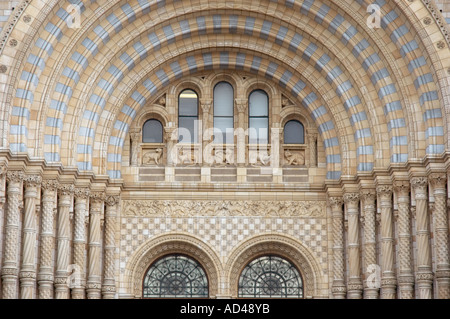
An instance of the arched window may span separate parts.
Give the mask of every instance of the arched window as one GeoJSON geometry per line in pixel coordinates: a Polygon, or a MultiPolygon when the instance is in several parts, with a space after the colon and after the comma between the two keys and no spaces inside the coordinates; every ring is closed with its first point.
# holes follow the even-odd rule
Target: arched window
{"type": "Polygon", "coordinates": [[[145,122],[142,129],[142,142],[147,143],[162,143],[163,141],[163,126],[158,120],[152,119],[145,122]]]}
{"type": "Polygon", "coordinates": [[[255,90],[250,94],[249,99],[249,144],[268,144],[269,128],[269,102],[268,95],[262,90],[255,90]]]}
{"type": "Polygon", "coordinates": [[[144,278],[143,287],[143,298],[207,298],[209,294],[208,285],[208,280],[204,270],[197,261],[188,257],[181,255],[170,255],[160,259],[151,265],[144,278]]]}
{"type": "Polygon", "coordinates": [[[186,89],[181,92],[179,96],[179,106],[178,129],[178,138],[179,142],[184,143],[196,143],[198,140],[198,96],[196,92],[190,89],[186,89]]]}
{"type": "Polygon", "coordinates": [[[245,298],[303,298],[303,283],[299,272],[292,263],[280,257],[270,255],[260,257],[250,262],[243,270],[239,279],[238,293],[238,297],[245,298]]]}
{"type": "Polygon", "coordinates": [[[284,129],[284,143],[287,144],[304,144],[304,127],[302,123],[296,120],[290,120],[285,124],[284,129]]]}
{"type": "Polygon", "coordinates": [[[234,94],[233,87],[229,83],[225,82],[219,82],[214,88],[214,124],[214,141],[217,143],[233,143],[234,115],[234,94]]]}

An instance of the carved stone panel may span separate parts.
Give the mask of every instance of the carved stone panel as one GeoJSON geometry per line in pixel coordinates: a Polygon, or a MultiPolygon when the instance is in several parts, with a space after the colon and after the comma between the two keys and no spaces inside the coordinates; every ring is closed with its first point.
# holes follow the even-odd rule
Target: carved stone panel
{"type": "Polygon", "coordinates": [[[305,217],[324,218],[326,215],[326,201],[200,201],[178,200],[124,200],[122,210],[125,216],[173,217],[204,216],[260,216],[289,217],[293,216],[300,217],[305,217]]]}

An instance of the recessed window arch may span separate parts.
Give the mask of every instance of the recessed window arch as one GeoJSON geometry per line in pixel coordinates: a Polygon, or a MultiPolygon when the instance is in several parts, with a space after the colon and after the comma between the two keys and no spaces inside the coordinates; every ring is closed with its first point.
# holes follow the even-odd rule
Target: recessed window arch
{"type": "Polygon", "coordinates": [[[181,143],[197,143],[198,139],[198,95],[194,90],[190,89],[185,89],[180,93],[178,101],[178,141],[181,143]]]}
{"type": "Polygon", "coordinates": [[[160,121],[155,119],[150,119],[145,122],[142,128],[142,142],[147,143],[163,143],[163,127],[160,121]]]}
{"type": "Polygon", "coordinates": [[[204,270],[197,261],[187,256],[179,254],[172,254],[164,257],[158,260],[151,265],[145,275],[143,283],[143,298],[208,298],[209,294],[209,288],[208,279],[204,270]]]}
{"type": "Polygon", "coordinates": [[[300,273],[294,265],[289,261],[280,257],[272,255],[267,255],[256,258],[245,267],[240,276],[238,286],[238,297],[243,298],[303,298],[303,282],[300,273]]]}
{"type": "Polygon", "coordinates": [[[287,144],[304,144],[305,140],[304,135],[304,127],[302,123],[300,121],[296,120],[290,120],[285,124],[284,129],[284,143],[287,144]]]}
{"type": "Polygon", "coordinates": [[[234,90],[231,84],[223,81],[216,84],[213,93],[214,101],[213,111],[214,143],[233,143],[234,135],[233,136],[234,124],[234,90]]]}
{"type": "Polygon", "coordinates": [[[264,90],[258,89],[250,93],[249,98],[249,144],[268,144],[269,130],[269,99],[267,94],[264,90]]]}

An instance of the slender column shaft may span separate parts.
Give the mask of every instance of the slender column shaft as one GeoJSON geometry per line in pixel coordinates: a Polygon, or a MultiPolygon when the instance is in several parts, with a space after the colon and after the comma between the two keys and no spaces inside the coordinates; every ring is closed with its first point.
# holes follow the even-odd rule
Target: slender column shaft
{"type": "MultiPolygon", "coordinates": [[[[0,163],[0,276],[2,272],[3,247],[4,231],[4,219],[5,215],[6,191],[6,174],[7,168],[5,163],[0,163]]],[[[2,299],[2,290],[3,292],[2,284],[2,280],[0,280],[0,299],[2,299]]]]}
{"type": "Polygon", "coordinates": [[[138,130],[130,131],[131,143],[131,164],[132,166],[136,166],[138,165],[138,161],[139,145],[141,141],[142,137],[140,130],[139,128],[138,130]]]}
{"type": "Polygon", "coordinates": [[[378,266],[376,254],[376,216],[375,199],[376,197],[375,190],[366,190],[361,193],[363,212],[364,236],[364,267],[366,280],[365,282],[364,299],[379,299],[379,292],[380,284],[378,276],[378,266]]]}
{"type": "Polygon", "coordinates": [[[439,299],[450,299],[450,274],[449,251],[448,235],[449,235],[447,210],[446,203],[446,184],[447,178],[446,174],[435,173],[430,175],[430,180],[433,186],[434,192],[434,207],[433,218],[435,245],[434,245],[436,260],[436,273],[438,290],[437,290],[439,299]]]}
{"type": "Polygon", "coordinates": [[[398,277],[399,295],[399,299],[414,299],[414,285],[413,266],[411,262],[412,253],[411,236],[411,224],[410,201],[409,191],[410,189],[409,181],[396,181],[394,184],[394,188],[397,197],[398,215],[397,226],[398,224],[398,257],[399,279],[398,277]]]}
{"type": "Polygon", "coordinates": [[[348,299],[361,299],[363,289],[361,275],[360,247],[359,236],[359,194],[355,193],[346,193],[344,197],[346,212],[348,223],[348,236],[347,247],[349,267],[348,293],[348,299]]]}
{"type": "Polygon", "coordinates": [[[332,211],[333,231],[333,237],[334,241],[333,248],[333,257],[334,277],[332,285],[332,292],[335,299],[345,299],[346,291],[344,272],[344,238],[343,212],[342,209],[343,199],[340,197],[330,197],[330,202],[332,211]]]}
{"type": "Polygon", "coordinates": [[[431,265],[431,256],[429,222],[429,218],[427,204],[427,194],[428,182],[426,177],[415,177],[411,179],[411,184],[415,191],[416,211],[416,231],[417,253],[417,272],[416,279],[419,290],[419,299],[432,299],[432,287],[433,277],[431,265]]]}
{"type": "Polygon", "coordinates": [[[89,194],[89,190],[84,188],[75,189],[75,207],[74,228],[73,251],[73,263],[75,266],[76,275],[72,290],[72,299],[85,299],[86,273],[85,265],[86,239],[85,222],[88,215],[87,210],[87,205],[89,194]]]}
{"type": "Polygon", "coordinates": [[[238,166],[244,166],[246,161],[245,132],[245,112],[247,108],[247,100],[243,99],[236,99],[236,103],[238,111],[238,119],[237,142],[237,162],[238,166]]]}
{"type": "Polygon", "coordinates": [[[87,293],[88,299],[101,299],[101,270],[100,266],[101,248],[101,228],[100,224],[102,211],[103,211],[104,199],[104,193],[92,193],[90,202],[91,200],[89,231],[89,251],[88,270],[87,293]]]}
{"type": "Polygon", "coordinates": [[[72,194],[74,190],[74,185],[61,185],[59,189],[58,215],[57,230],[57,258],[55,282],[55,299],[69,299],[69,287],[67,282],[69,273],[69,257],[70,249],[69,245],[70,227],[70,221],[69,212],[71,204],[72,194]]]}
{"type": "Polygon", "coordinates": [[[19,229],[21,197],[22,191],[22,181],[24,177],[24,173],[21,171],[9,171],[7,174],[8,185],[7,192],[8,201],[7,202],[6,221],[5,226],[5,238],[3,262],[2,273],[2,277],[3,299],[14,299],[18,298],[18,265],[19,242],[20,231],[19,229]]]}
{"type": "Polygon", "coordinates": [[[317,165],[317,147],[316,143],[317,139],[317,134],[308,134],[308,140],[309,144],[310,156],[309,163],[310,161],[310,167],[316,167],[317,165]]]}
{"type": "Polygon", "coordinates": [[[36,253],[36,205],[38,186],[42,181],[41,176],[28,176],[25,180],[24,211],[23,230],[22,253],[22,264],[20,274],[20,299],[32,299],[35,285],[36,283],[36,265],[35,261],[36,253]]]}
{"type": "Polygon", "coordinates": [[[56,191],[59,184],[54,180],[44,180],[42,184],[43,191],[42,202],[41,230],[40,239],[40,260],[38,277],[39,293],[39,299],[52,299],[53,296],[54,273],[53,275],[54,263],[53,254],[55,242],[55,236],[54,232],[56,200],[56,191]]]}
{"type": "Polygon", "coordinates": [[[377,192],[380,200],[379,203],[381,214],[381,269],[382,273],[381,286],[381,295],[382,299],[396,299],[396,286],[397,284],[394,269],[394,249],[392,205],[392,186],[386,185],[381,185],[377,187],[377,192]]]}
{"type": "Polygon", "coordinates": [[[105,229],[104,268],[104,276],[102,292],[104,299],[113,299],[115,295],[116,288],[115,281],[115,261],[114,257],[115,245],[115,227],[116,221],[117,208],[119,201],[119,196],[108,196],[106,200],[105,229]]]}

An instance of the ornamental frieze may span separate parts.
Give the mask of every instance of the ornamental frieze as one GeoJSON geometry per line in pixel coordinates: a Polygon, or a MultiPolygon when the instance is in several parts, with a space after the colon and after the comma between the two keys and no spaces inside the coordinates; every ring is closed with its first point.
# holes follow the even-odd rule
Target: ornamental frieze
{"type": "Polygon", "coordinates": [[[172,217],[211,216],[253,216],[288,217],[309,217],[322,218],[326,217],[326,201],[201,201],[179,200],[124,200],[122,205],[124,216],[172,217]]]}

